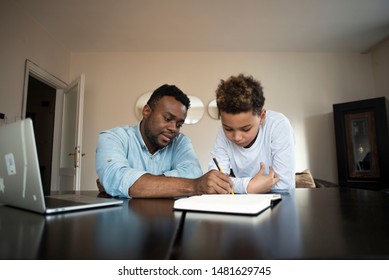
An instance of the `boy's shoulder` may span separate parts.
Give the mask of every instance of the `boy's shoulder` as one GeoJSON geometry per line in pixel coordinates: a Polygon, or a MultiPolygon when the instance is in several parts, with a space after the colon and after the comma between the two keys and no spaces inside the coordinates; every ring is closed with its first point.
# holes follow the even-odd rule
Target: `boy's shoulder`
{"type": "Polygon", "coordinates": [[[266,119],[270,119],[275,121],[278,120],[287,120],[287,118],[283,113],[275,111],[269,110],[267,110],[266,113],[266,119]]]}

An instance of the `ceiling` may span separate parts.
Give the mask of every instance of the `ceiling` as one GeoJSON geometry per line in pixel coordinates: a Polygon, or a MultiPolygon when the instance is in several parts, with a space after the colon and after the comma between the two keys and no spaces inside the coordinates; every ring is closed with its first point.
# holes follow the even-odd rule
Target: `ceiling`
{"type": "Polygon", "coordinates": [[[13,0],[23,10],[38,22],[57,41],[67,49],[73,52],[118,52],[122,51],[205,52],[276,52],[280,51],[293,52],[365,52],[389,36],[389,0],[13,0]]]}

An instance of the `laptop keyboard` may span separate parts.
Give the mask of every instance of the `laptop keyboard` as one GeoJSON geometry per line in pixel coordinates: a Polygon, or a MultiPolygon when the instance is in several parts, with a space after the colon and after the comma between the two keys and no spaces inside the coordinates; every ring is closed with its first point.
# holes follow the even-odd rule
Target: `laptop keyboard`
{"type": "Polygon", "coordinates": [[[62,199],[50,197],[45,197],[45,203],[47,208],[57,208],[67,206],[73,206],[87,204],[86,202],[79,201],[75,201],[62,199]]]}

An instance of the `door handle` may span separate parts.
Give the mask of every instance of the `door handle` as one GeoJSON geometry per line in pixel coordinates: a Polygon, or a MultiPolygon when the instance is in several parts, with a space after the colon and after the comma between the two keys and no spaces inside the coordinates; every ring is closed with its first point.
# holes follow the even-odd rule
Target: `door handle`
{"type": "MultiPolygon", "coordinates": [[[[75,168],[79,167],[79,163],[80,149],[79,147],[75,147],[73,153],[70,153],[67,155],[72,156],[73,156],[73,164],[74,168],[75,168]]],[[[81,156],[85,156],[85,153],[82,153],[81,156]]]]}

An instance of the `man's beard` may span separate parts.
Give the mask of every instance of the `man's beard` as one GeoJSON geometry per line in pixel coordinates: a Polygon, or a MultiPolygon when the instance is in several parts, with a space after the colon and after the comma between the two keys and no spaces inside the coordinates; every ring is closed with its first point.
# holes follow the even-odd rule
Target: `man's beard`
{"type": "Polygon", "coordinates": [[[153,134],[152,131],[147,128],[145,128],[145,135],[148,140],[152,146],[158,150],[164,148],[168,143],[167,144],[163,144],[158,141],[158,136],[161,134],[153,134]]]}

